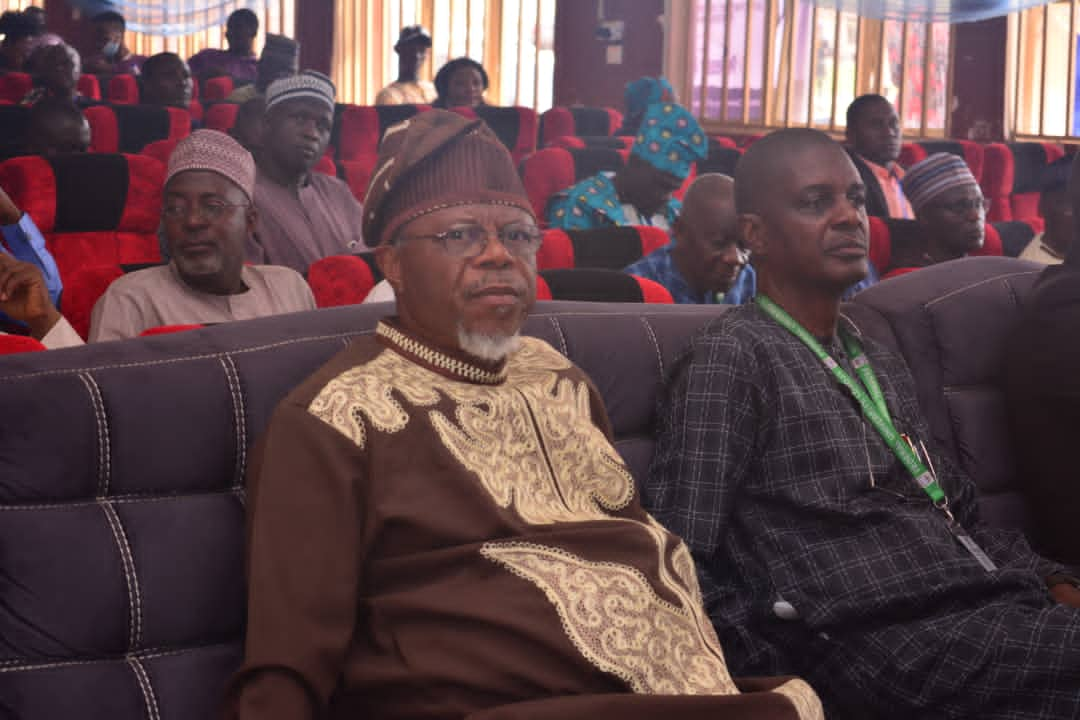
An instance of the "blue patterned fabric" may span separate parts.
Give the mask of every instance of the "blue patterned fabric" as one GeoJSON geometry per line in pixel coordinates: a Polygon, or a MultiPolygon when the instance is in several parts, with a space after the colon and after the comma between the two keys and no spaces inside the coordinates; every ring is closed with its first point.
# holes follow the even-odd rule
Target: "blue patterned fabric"
{"type": "MultiPolygon", "coordinates": [[[[601,173],[583,180],[569,188],[554,195],[548,205],[547,221],[551,228],[572,230],[636,224],[649,224],[649,218],[640,218],[635,222],[630,222],[623,209],[621,201],[609,174],[601,173]]],[[[671,197],[667,204],[658,214],[664,217],[670,228],[681,208],[681,202],[671,197]]]]}
{"type": "MultiPolygon", "coordinates": [[[[990,574],[955,540],[944,516],[932,504],[863,415],[859,406],[805,345],[752,304],[730,310],[706,326],[674,366],[661,411],[656,451],[642,502],[664,526],[685,539],[697,562],[705,605],[718,632],[733,674],[798,674],[807,679],[825,702],[827,717],[910,720],[917,718],[1047,719],[1080,717],[1080,610],[1053,602],[1043,579],[1058,568],[1033,553],[1019,532],[988,527],[979,520],[974,483],[943,453],[936,452],[904,361],[870,339],[861,340],[898,429],[927,444],[954,516],[999,567],[990,574]]],[[[852,374],[851,362],[835,339],[825,348],[852,374]]],[[[843,320],[847,332],[859,331],[843,320]]]]}
{"type": "Polygon", "coordinates": [[[671,294],[676,304],[738,304],[753,296],[753,270],[748,265],[744,267],[730,290],[726,293],[695,293],[676,266],[672,254],[674,241],[656,250],[625,268],[624,272],[655,281],[664,286],[671,294]],[[745,288],[749,276],[749,292],[745,288]]]}
{"type": "Polygon", "coordinates": [[[4,251],[21,261],[32,263],[41,270],[51,301],[58,307],[63,287],[58,268],[53,257],[46,247],[45,239],[28,214],[24,213],[17,224],[0,226],[5,246],[0,246],[0,251],[4,251]]]}
{"type": "Polygon", "coordinates": [[[674,98],[674,89],[666,78],[645,76],[627,84],[624,95],[626,112],[631,115],[644,113],[650,105],[665,102],[672,102],[674,98]]]}
{"type": "Polygon", "coordinates": [[[697,160],[706,158],[708,153],[707,137],[695,118],[685,108],[673,103],[651,104],[645,113],[631,152],[661,170],[684,180],[689,174],[692,164],[697,160]]]}

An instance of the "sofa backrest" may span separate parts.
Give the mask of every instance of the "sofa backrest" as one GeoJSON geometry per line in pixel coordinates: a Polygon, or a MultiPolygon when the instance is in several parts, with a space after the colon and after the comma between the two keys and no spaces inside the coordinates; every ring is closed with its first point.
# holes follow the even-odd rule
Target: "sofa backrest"
{"type": "Polygon", "coordinates": [[[915,378],[919,399],[937,446],[944,450],[978,483],[982,515],[992,524],[1025,528],[1028,516],[1017,489],[1014,455],[1009,436],[1002,379],[1004,350],[1009,334],[1019,318],[1023,300],[1043,266],[1007,257],[980,257],[960,260],[928,267],[872,287],[860,293],[846,311],[865,331],[902,353],[915,378]]]}
{"type": "MultiPolygon", "coordinates": [[[[13,717],[105,720],[211,717],[225,682],[240,661],[244,607],[243,562],[244,477],[252,446],[280,398],[356,336],[371,332],[386,304],[328,309],[77,349],[0,357],[0,565],[4,577],[0,585],[0,707],[13,717]]],[[[994,387],[1004,335],[1036,271],[1033,265],[1007,258],[975,258],[923,270],[865,291],[846,310],[866,332],[906,354],[937,440],[958,457],[996,504],[1011,482],[1002,403],[994,387]]],[[[551,343],[593,377],[611,417],[618,449],[640,481],[653,454],[655,407],[664,378],[691,335],[723,307],[541,303],[529,318],[525,331],[551,343]]]]}

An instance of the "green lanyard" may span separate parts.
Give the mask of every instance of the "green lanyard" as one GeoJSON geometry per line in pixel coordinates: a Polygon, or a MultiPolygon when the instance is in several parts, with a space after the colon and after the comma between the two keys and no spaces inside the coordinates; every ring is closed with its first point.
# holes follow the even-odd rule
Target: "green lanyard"
{"type": "Polygon", "coordinates": [[[893,423],[882,392],[863,349],[855,339],[846,333],[841,333],[841,338],[859,377],[860,383],[835,361],[814,337],[785,311],[764,295],[758,294],[754,300],[762,311],[804,343],[832,373],[839,383],[849,389],[861,407],[862,412],[917,483],[931,499],[934,505],[947,513],[948,499],[933,474],[919,458],[909,440],[896,429],[893,423]]]}

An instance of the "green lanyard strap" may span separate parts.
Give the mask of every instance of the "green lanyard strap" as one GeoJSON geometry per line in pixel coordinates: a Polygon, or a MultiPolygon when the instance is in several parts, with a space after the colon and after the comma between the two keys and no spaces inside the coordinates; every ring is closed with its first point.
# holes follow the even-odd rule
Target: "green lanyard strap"
{"type": "Polygon", "coordinates": [[[841,339],[856,371],[859,381],[854,378],[834,360],[814,337],[785,311],[765,295],[757,294],[755,301],[762,311],[805,344],[832,373],[839,383],[849,389],[859,404],[863,414],[915,480],[931,499],[934,505],[944,510],[947,506],[947,498],[934,475],[919,458],[909,441],[896,429],[891,417],[880,386],[873,372],[865,352],[855,338],[846,333],[841,333],[841,339]]]}

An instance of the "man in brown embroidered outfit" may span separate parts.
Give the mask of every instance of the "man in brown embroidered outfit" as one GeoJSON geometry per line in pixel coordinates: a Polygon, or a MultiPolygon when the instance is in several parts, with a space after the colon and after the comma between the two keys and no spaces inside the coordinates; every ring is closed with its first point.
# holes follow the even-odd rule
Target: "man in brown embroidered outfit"
{"type": "Polygon", "coordinates": [[[732,680],[702,604],[691,558],[684,545],[641,510],[631,476],[610,442],[610,428],[597,391],[585,375],[548,344],[516,334],[533,302],[538,228],[511,158],[489,128],[454,114],[432,110],[388,130],[369,190],[364,235],[379,242],[379,263],[395,290],[399,315],[382,322],[374,335],[356,341],[289,395],[277,409],[256,455],[249,496],[249,613],[245,663],[230,688],[228,711],[233,718],[533,718],[656,717],[665,712],[680,718],[821,718],[820,704],[810,687],[798,679],[732,680]]]}

